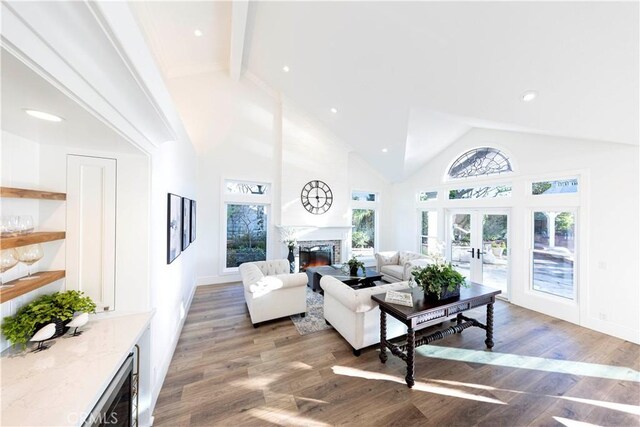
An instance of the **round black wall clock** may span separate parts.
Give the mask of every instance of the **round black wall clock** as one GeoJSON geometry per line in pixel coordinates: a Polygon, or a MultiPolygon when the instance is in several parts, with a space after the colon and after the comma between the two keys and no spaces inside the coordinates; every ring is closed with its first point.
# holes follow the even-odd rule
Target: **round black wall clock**
{"type": "Polygon", "coordinates": [[[329,186],[322,181],[314,180],[307,183],[303,188],[301,192],[301,201],[305,209],[312,214],[323,214],[329,210],[333,201],[333,195],[329,186]]]}

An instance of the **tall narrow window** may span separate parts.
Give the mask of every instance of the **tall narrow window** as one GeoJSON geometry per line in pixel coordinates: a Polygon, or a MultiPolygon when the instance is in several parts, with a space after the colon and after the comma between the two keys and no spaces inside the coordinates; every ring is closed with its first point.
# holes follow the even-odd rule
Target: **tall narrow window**
{"type": "Polygon", "coordinates": [[[224,270],[228,272],[236,271],[239,265],[246,262],[262,261],[267,259],[268,239],[268,210],[270,203],[270,185],[265,183],[225,180],[223,198],[225,208],[224,219],[224,226],[225,232],[224,241],[224,270]]]}
{"type": "Polygon", "coordinates": [[[512,166],[507,156],[499,150],[489,147],[483,147],[468,151],[458,158],[449,169],[448,174],[449,178],[463,178],[477,176],[499,174],[512,171],[512,166]]]}
{"type": "Polygon", "coordinates": [[[375,236],[375,209],[352,209],[352,256],[374,256],[375,236]]]}
{"type": "Polygon", "coordinates": [[[267,228],[267,216],[265,206],[261,205],[227,204],[226,257],[226,268],[234,268],[245,262],[260,261],[266,260],[267,228]]]}
{"type": "Polygon", "coordinates": [[[574,299],[575,267],[575,251],[576,247],[575,236],[575,213],[567,211],[535,211],[533,218],[533,233],[532,270],[532,289],[570,299],[574,299]]]}
{"type": "Polygon", "coordinates": [[[375,252],[376,238],[376,216],[379,198],[377,193],[368,191],[352,191],[352,228],[351,251],[352,256],[361,257],[373,257],[375,252]]]}
{"type": "Polygon", "coordinates": [[[420,250],[422,254],[426,255],[431,253],[438,248],[434,247],[437,240],[437,211],[433,210],[425,210],[421,211],[420,220],[420,228],[421,232],[420,237],[420,250]]]}

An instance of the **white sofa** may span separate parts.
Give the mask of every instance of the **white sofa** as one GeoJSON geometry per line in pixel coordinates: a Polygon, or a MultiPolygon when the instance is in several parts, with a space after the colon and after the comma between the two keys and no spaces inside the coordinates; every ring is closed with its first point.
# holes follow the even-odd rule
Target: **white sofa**
{"type": "MultiPolygon", "coordinates": [[[[407,282],[392,283],[374,287],[355,290],[332,276],[323,276],[320,283],[324,293],[324,316],[327,323],[340,333],[353,349],[354,355],[360,356],[360,349],[379,343],[380,325],[380,310],[377,303],[370,298],[374,294],[384,293],[389,290],[396,290],[409,288],[407,282]]],[[[406,334],[406,326],[390,316],[387,316],[387,338],[393,338],[406,334]]]]}
{"type": "Polygon", "coordinates": [[[256,327],[262,322],[287,316],[306,313],[306,295],[307,277],[306,273],[289,273],[290,264],[287,259],[263,261],[244,263],[239,266],[239,270],[244,287],[245,300],[249,311],[252,324],[256,327]]]}
{"type": "Polygon", "coordinates": [[[416,252],[408,251],[388,251],[384,252],[375,253],[377,271],[383,274],[383,280],[390,282],[408,281],[411,277],[411,271],[416,268],[425,266],[433,263],[433,260],[425,255],[416,252]]]}

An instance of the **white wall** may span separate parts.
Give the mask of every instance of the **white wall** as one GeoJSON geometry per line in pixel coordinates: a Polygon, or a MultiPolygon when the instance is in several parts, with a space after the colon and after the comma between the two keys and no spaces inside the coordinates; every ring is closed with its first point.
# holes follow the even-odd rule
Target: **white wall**
{"type": "MultiPolygon", "coordinates": [[[[52,191],[65,191],[53,186],[41,186],[40,181],[40,146],[35,142],[2,130],[0,143],[1,171],[0,185],[9,187],[26,188],[34,188],[52,191]]],[[[0,215],[32,215],[37,231],[46,230],[64,230],[65,225],[64,217],[54,219],[50,218],[49,213],[54,212],[51,216],[56,217],[55,213],[64,209],[64,202],[44,200],[1,198],[0,203],[0,215]],[[44,216],[39,215],[41,210],[45,211],[44,216]]],[[[6,302],[0,304],[0,319],[9,316],[14,315],[19,308],[41,295],[55,292],[64,289],[64,279],[55,282],[6,302]]],[[[33,272],[43,270],[64,269],[64,241],[42,243],[45,256],[31,267],[33,272]]],[[[20,263],[1,275],[4,282],[22,277],[27,274],[27,268],[24,264],[20,263]]],[[[0,340],[0,351],[9,347],[10,343],[2,336],[0,340]]]]}
{"type": "MultiPolygon", "coordinates": [[[[350,227],[350,188],[368,183],[368,190],[386,193],[390,187],[388,183],[361,159],[350,154],[349,146],[336,138],[293,106],[250,79],[242,78],[238,83],[229,78],[225,71],[171,79],[168,85],[191,139],[196,147],[198,155],[198,284],[220,283],[239,280],[237,274],[226,275],[222,273],[225,235],[222,225],[224,210],[221,193],[223,180],[230,179],[272,183],[269,254],[270,258],[285,257],[286,251],[276,225],[331,227],[350,227]],[[300,192],[304,184],[313,179],[324,180],[332,189],[335,199],[330,211],[323,215],[313,215],[305,211],[300,202],[300,192]]],[[[332,229],[336,233],[344,233],[343,229],[332,229]]],[[[382,219],[390,220],[390,214],[385,214],[382,219]]],[[[390,237],[381,237],[382,242],[387,242],[390,237]]],[[[385,233],[390,227],[381,227],[385,233]]]]}
{"type": "MultiPolygon", "coordinates": [[[[529,179],[541,176],[550,177],[578,173],[584,177],[580,191],[580,238],[585,239],[585,250],[579,255],[585,274],[580,279],[581,325],[636,342],[640,341],[640,293],[638,269],[639,249],[636,241],[639,231],[638,147],[625,145],[519,133],[474,129],[443,151],[414,175],[402,183],[393,186],[395,246],[400,248],[417,249],[417,237],[418,229],[416,193],[423,190],[441,189],[440,199],[432,205],[439,208],[469,205],[467,201],[442,201],[444,190],[451,186],[442,181],[449,166],[456,158],[467,150],[481,146],[492,146],[503,150],[510,155],[516,172],[510,176],[502,178],[514,183],[512,197],[498,200],[477,202],[478,207],[496,205],[511,208],[512,216],[512,302],[534,309],[523,289],[528,283],[528,261],[525,236],[529,231],[526,216],[538,201],[526,196],[529,179]]],[[[440,237],[444,236],[443,218],[440,218],[440,237]]]]}
{"type": "MultiPolygon", "coordinates": [[[[149,279],[151,306],[155,313],[151,325],[151,363],[153,408],[168,368],[195,288],[196,274],[196,257],[201,243],[197,239],[170,264],[166,264],[167,238],[167,192],[196,200],[196,160],[194,148],[190,143],[169,141],[163,144],[156,150],[151,153],[151,178],[150,237],[146,241],[149,245],[149,279]]],[[[198,214],[198,224],[202,224],[202,215],[198,214]]]]}

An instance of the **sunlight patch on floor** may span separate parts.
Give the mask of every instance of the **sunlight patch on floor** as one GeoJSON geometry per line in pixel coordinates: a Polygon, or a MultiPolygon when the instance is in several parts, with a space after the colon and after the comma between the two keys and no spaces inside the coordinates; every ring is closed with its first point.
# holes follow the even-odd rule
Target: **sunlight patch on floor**
{"type": "Polygon", "coordinates": [[[250,415],[267,422],[283,425],[307,427],[327,427],[331,425],[325,423],[316,421],[309,418],[300,416],[294,412],[273,408],[269,408],[265,409],[261,408],[254,408],[247,411],[250,415]]]}
{"type": "Polygon", "coordinates": [[[584,376],[618,380],[640,382],[640,373],[630,368],[554,359],[474,350],[435,346],[423,346],[415,350],[421,356],[475,363],[495,365],[515,368],[528,369],[584,376]]]}
{"type": "Polygon", "coordinates": [[[567,427],[599,427],[596,425],[592,424],[578,421],[561,417],[554,416],[552,418],[561,424],[567,427]]]}
{"type": "MultiPolygon", "coordinates": [[[[547,395],[545,397],[560,399],[597,406],[604,408],[623,412],[635,415],[640,415],[640,406],[591,399],[569,396],[547,395]]],[[[501,392],[505,392],[519,394],[535,395],[535,394],[524,391],[505,389],[479,384],[467,383],[456,381],[434,379],[430,379],[427,381],[455,386],[465,387],[490,391],[501,392]]]]}
{"type": "Polygon", "coordinates": [[[229,383],[230,386],[237,387],[243,387],[247,389],[254,390],[262,390],[266,388],[280,377],[282,375],[263,375],[262,376],[243,379],[233,381],[229,383]]]}
{"type": "Polygon", "coordinates": [[[314,403],[326,404],[330,403],[329,402],[322,400],[304,397],[299,396],[295,396],[295,399],[298,400],[306,401],[314,403]]]}
{"type": "MultiPolygon", "coordinates": [[[[416,381],[413,390],[421,391],[440,395],[465,399],[488,403],[505,405],[505,403],[497,399],[466,393],[456,389],[428,384],[420,381],[416,381]]],[[[367,371],[349,367],[339,366],[333,366],[332,369],[335,374],[366,379],[389,381],[406,385],[404,378],[394,376],[377,372],[367,371]]]]}
{"type": "Polygon", "coordinates": [[[619,403],[588,399],[581,398],[568,396],[549,396],[554,397],[561,399],[598,406],[605,408],[619,411],[624,412],[635,415],[640,415],[640,406],[627,404],[623,404],[619,403]]]}

